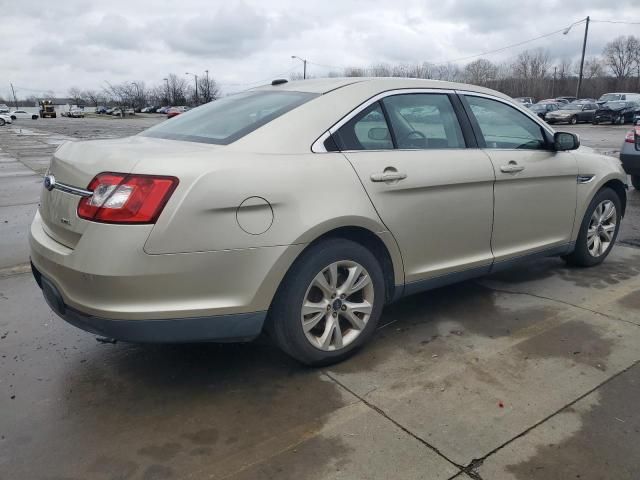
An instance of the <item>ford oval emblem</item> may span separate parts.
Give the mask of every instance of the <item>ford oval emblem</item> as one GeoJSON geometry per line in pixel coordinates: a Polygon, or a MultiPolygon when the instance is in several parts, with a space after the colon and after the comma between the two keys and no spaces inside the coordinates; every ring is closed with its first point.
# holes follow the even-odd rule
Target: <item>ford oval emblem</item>
{"type": "Polygon", "coordinates": [[[46,175],[44,178],[44,186],[48,191],[52,191],[55,187],[56,181],[54,176],[52,175],[46,175]]]}

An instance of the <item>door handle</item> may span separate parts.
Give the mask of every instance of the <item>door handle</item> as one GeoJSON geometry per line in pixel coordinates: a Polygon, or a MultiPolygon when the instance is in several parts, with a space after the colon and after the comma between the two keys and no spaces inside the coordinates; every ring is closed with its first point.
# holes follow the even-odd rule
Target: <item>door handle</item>
{"type": "Polygon", "coordinates": [[[510,161],[508,165],[504,165],[500,167],[501,172],[506,173],[517,173],[522,171],[526,168],[524,166],[520,166],[514,161],[510,161]]]}
{"type": "Polygon", "coordinates": [[[384,173],[375,173],[371,174],[370,178],[372,182],[396,182],[407,178],[407,174],[405,173],[398,172],[394,169],[385,169],[384,173]]]}

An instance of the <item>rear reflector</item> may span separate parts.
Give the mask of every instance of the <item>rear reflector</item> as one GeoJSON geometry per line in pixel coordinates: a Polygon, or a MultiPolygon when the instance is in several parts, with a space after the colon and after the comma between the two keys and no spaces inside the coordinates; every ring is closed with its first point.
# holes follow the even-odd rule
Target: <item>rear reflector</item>
{"type": "Polygon", "coordinates": [[[174,177],[112,173],[106,172],[97,175],[88,186],[88,190],[93,192],[92,196],[83,198],[79,201],[77,212],[79,217],[87,220],[104,223],[131,224],[148,224],[155,223],[178,183],[178,179],[174,177]]]}

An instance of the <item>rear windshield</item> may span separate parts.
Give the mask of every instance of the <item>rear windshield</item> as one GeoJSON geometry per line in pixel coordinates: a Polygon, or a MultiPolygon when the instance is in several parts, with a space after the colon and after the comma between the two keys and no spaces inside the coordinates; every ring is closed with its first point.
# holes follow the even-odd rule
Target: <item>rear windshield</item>
{"type": "Polygon", "coordinates": [[[141,133],[140,135],[150,137],[226,145],[235,141],[289,111],[317,96],[313,93],[284,91],[255,91],[240,93],[219,99],[165,121],[141,133]]]}

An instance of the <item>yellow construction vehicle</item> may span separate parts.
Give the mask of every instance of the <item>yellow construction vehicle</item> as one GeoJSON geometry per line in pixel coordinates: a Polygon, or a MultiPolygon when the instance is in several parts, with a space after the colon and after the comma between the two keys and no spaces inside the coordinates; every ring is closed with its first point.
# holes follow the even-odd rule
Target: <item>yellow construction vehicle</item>
{"type": "Polygon", "coordinates": [[[39,102],[40,106],[39,114],[40,118],[45,118],[49,117],[52,118],[56,118],[56,114],[55,107],[51,100],[43,100],[39,102]]]}

